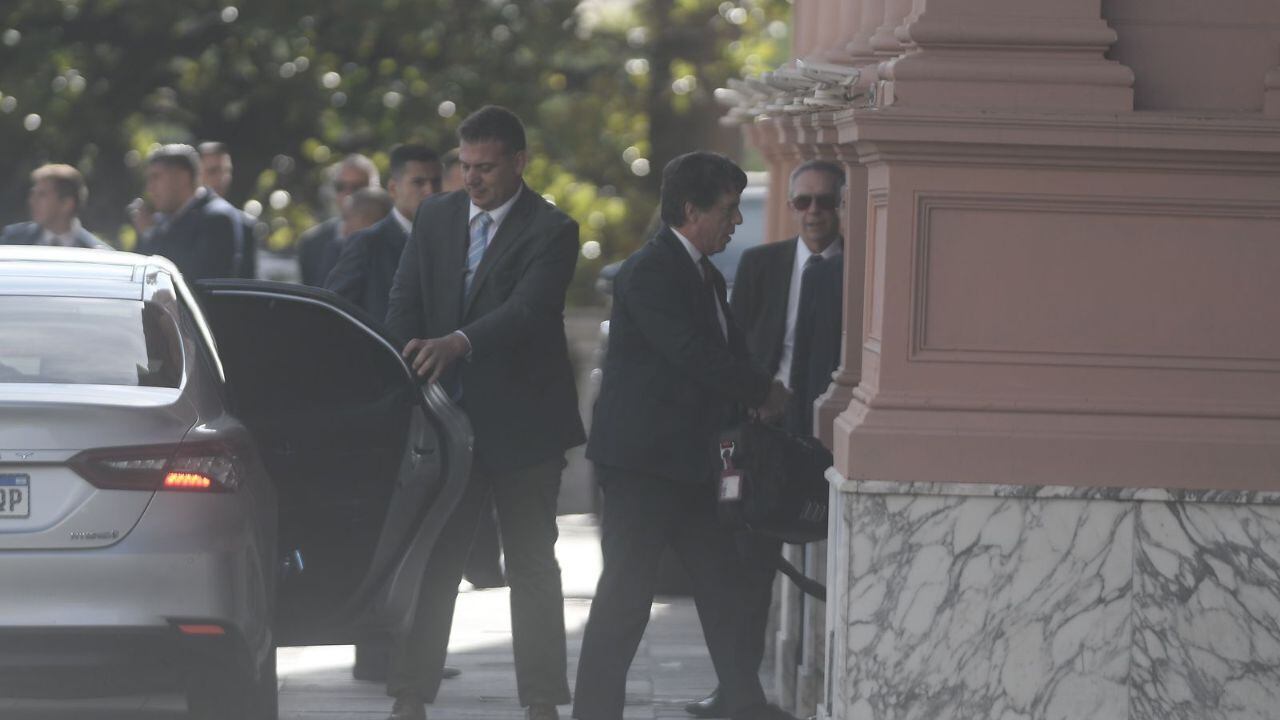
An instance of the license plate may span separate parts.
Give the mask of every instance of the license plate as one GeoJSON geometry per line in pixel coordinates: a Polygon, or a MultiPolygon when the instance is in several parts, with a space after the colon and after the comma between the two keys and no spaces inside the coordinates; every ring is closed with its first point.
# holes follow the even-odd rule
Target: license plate
{"type": "Polygon", "coordinates": [[[28,518],[30,513],[30,487],[29,475],[23,474],[0,474],[0,519],[11,518],[28,518]]]}

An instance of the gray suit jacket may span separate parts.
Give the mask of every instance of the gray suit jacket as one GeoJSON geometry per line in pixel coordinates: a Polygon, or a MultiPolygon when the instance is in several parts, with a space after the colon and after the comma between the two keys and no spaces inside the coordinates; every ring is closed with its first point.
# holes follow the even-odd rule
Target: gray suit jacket
{"type": "MultiPolygon", "coordinates": [[[[24,222],[9,225],[0,230],[0,244],[17,245],[37,245],[43,234],[42,228],[35,222],[24,222]]],[[[80,226],[75,234],[76,247],[98,249],[113,249],[110,245],[101,240],[80,226]]]]}

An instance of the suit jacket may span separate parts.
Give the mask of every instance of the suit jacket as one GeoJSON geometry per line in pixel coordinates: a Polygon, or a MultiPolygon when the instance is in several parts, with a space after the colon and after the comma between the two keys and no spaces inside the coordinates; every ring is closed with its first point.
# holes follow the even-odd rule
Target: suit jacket
{"type": "Polygon", "coordinates": [[[256,231],[257,220],[243,211],[238,211],[241,224],[242,243],[236,261],[236,275],[241,278],[252,279],[257,277],[258,260],[257,255],[258,247],[256,231]]]}
{"type": "Polygon", "coordinates": [[[613,304],[602,383],[595,407],[587,457],[598,464],[683,482],[710,482],[718,465],[718,437],[740,406],[756,407],[766,399],[772,378],[750,362],[745,339],[724,302],[724,279],[713,269],[718,298],[709,291],[681,241],[666,227],[622,264],[614,281],[613,304]],[[720,302],[728,324],[728,339],[721,333],[714,303],[720,302]]]}
{"type": "Polygon", "coordinates": [[[307,286],[322,287],[340,255],[342,245],[341,228],[341,219],[336,217],[328,219],[304,232],[298,241],[298,256],[301,282],[307,286]]]}
{"type": "Polygon", "coordinates": [[[585,440],[563,321],[565,293],[574,273],[579,248],[577,223],[525,186],[489,244],[474,277],[469,297],[462,296],[469,236],[469,198],[465,191],[433,195],[419,207],[392,285],[387,321],[391,333],[402,339],[440,337],[460,329],[471,342],[471,354],[456,367],[462,394],[459,402],[473,423],[475,463],[484,469],[497,472],[510,471],[549,461],[585,440]]]}
{"type": "MultiPolygon", "coordinates": [[[[23,222],[9,225],[0,230],[0,244],[17,245],[36,245],[40,240],[44,231],[36,222],[23,222]]],[[[112,247],[80,226],[73,235],[77,247],[96,249],[112,249],[112,247]]]]}
{"type": "Polygon", "coordinates": [[[371,227],[353,234],[344,241],[340,257],[324,283],[324,287],[350,300],[364,309],[377,320],[385,322],[392,283],[408,236],[392,212],[371,227]]]}
{"type": "Polygon", "coordinates": [[[743,329],[752,360],[759,368],[772,376],[777,373],[780,366],[785,334],[788,301],[798,238],[761,245],[747,250],[743,254],[736,273],[731,305],[734,316],[743,329]]]}
{"type": "Polygon", "coordinates": [[[807,270],[798,306],[792,375],[792,399],[788,414],[788,425],[804,435],[813,435],[813,404],[824,393],[832,380],[832,373],[839,367],[842,351],[844,258],[838,255],[807,270]]]}
{"type": "Polygon", "coordinates": [[[190,206],[153,228],[140,244],[140,252],[160,255],[172,260],[188,281],[210,278],[225,278],[238,276],[236,264],[243,244],[242,230],[244,225],[239,211],[214,193],[205,189],[190,206]]]}

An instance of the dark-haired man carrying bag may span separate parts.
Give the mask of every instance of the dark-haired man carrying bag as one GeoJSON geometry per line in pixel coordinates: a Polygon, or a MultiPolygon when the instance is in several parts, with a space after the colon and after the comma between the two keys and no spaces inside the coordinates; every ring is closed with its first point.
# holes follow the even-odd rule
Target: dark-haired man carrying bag
{"type": "Polygon", "coordinates": [[[725,156],[697,151],[675,158],[664,169],[661,197],[663,229],[624,263],[615,280],[608,353],[586,456],[595,463],[604,493],[602,528],[603,569],[586,628],[577,679],[574,717],[583,720],[620,720],[623,715],[626,675],[648,621],[662,549],[670,543],[690,572],[700,620],[730,715],[736,720],[791,718],[766,702],[756,670],[745,657],[742,604],[748,585],[731,532],[720,525],[716,516],[719,434],[741,406],[772,416],[782,411],[789,397],[784,387],[750,364],[745,343],[726,305],[724,280],[707,258],[724,249],[742,218],[737,206],[747,176],[725,156]]]}

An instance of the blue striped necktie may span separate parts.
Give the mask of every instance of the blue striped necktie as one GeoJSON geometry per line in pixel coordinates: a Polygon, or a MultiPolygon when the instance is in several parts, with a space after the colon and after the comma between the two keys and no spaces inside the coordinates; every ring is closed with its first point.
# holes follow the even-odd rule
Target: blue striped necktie
{"type": "Polygon", "coordinates": [[[473,219],[470,237],[470,241],[467,258],[467,272],[463,291],[469,296],[472,283],[478,267],[483,257],[489,241],[489,231],[493,222],[492,216],[486,212],[482,212],[473,219]]]}

